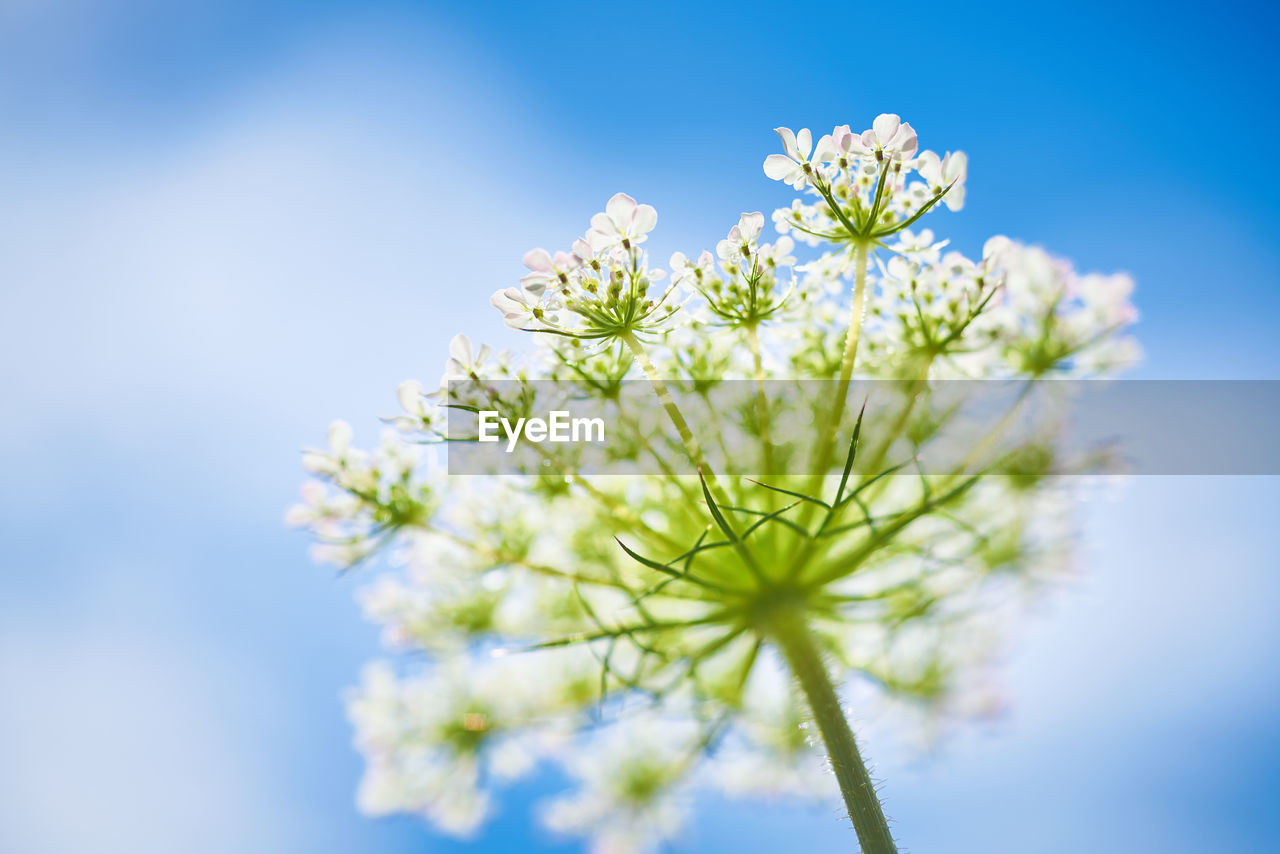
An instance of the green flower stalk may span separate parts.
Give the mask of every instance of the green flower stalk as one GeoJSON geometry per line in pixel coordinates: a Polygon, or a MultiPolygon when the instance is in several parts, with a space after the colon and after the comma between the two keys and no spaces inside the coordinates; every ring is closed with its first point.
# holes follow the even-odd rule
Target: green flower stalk
{"type": "Polygon", "coordinates": [[[996,236],[973,261],[915,225],[932,211],[962,209],[968,160],[919,150],[914,130],[895,116],[881,116],[861,135],[839,126],[813,144],[811,133],[778,129],[786,153],[768,156],[764,172],[801,192],[793,204],[772,214],[777,238],[765,244],[763,213],[744,213],[713,252],[672,256],[668,271],[652,268],[642,248],[658,219],[654,209],[618,193],[567,252],[529,251],[523,280],[491,297],[508,326],[531,333],[533,348],[518,358],[454,338],[439,391],[408,380],[378,449],[360,451],[346,422],[331,425],[328,447],[305,453],[310,479],[288,520],[315,533],[317,559],[347,568],[386,560],[359,599],[401,661],[371,664],[347,706],[367,765],[357,800],[369,814],[413,813],[456,837],[473,835],[496,808],[495,792],[510,781],[555,763],[579,788],[542,805],[540,819],[555,832],[586,837],[597,854],[653,851],[687,825],[697,793],[710,790],[743,797],[842,795],[862,852],[899,851],[845,708],[846,687],[857,680],[920,714],[964,714],[984,705],[980,678],[1001,604],[1056,576],[1069,556],[1074,479],[1045,476],[1080,465],[1060,444],[1053,422],[1025,431],[1033,380],[1108,374],[1137,358],[1124,329],[1135,320],[1127,276],[1082,275],[1042,250],[996,236]],[[536,412],[550,390],[608,413],[607,447],[533,448],[519,474],[458,475],[453,454],[481,447],[477,431],[459,426],[491,410],[516,419],[536,412]],[[944,394],[953,380],[1013,380],[1015,389],[990,434],[961,448],[955,466],[930,469],[928,451],[963,420],[944,394]],[[904,393],[868,402],[859,383],[894,380],[904,393]],[[797,240],[812,257],[797,263],[797,240]]]}

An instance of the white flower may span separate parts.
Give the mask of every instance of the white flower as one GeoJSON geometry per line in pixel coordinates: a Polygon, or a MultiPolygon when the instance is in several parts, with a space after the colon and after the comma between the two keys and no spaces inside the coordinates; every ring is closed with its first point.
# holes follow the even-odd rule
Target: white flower
{"type": "Polygon", "coordinates": [[[594,215],[591,220],[592,231],[588,233],[588,239],[595,250],[599,251],[620,245],[629,250],[632,245],[645,242],[648,232],[655,227],[657,220],[656,210],[648,204],[637,204],[636,200],[624,193],[617,193],[607,203],[605,212],[594,215]]]}
{"type": "Polygon", "coordinates": [[[303,453],[303,468],[310,473],[322,476],[334,476],[343,468],[349,456],[350,444],[353,437],[353,430],[348,422],[341,420],[335,420],[330,425],[328,431],[329,448],[327,452],[316,449],[309,449],[303,453]]]}
{"type": "Polygon", "coordinates": [[[451,340],[449,346],[450,357],[447,361],[441,383],[442,387],[450,381],[470,380],[490,354],[490,348],[486,345],[482,345],[478,352],[473,350],[470,340],[464,334],[457,334],[451,340]]]}
{"type": "Polygon", "coordinates": [[[535,327],[539,324],[537,314],[541,311],[534,300],[530,299],[525,293],[513,287],[509,287],[503,290],[496,291],[490,298],[490,303],[503,314],[505,324],[510,327],[520,329],[535,327]]]}
{"type": "Polygon", "coordinates": [[[880,114],[873,122],[872,128],[863,132],[860,137],[849,140],[850,151],[865,156],[871,156],[879,160],[885,157],[900,161],[912,159],[917,151],[917,136],[909,123],[902,122],[897,114],[880,114]]]}
{"type": "Polygon", "coordinates": [[[286,523],[293,527],[320,527],[347,517],[353,513],[355,502],[347,495],[331,496],[323,482],[309,479],[302,485],[301,492],[302,502],[289,508],[286,514],[286,523]]]}
{"type": "Polygon", "coordinates": [[[384,429],[381,433],[379,446],[373,454],[373,467],[384,475],[394,479],[410,474],[419,462],[421,446],[415,443],[406,443],[396,430],[384,429]]]}
{"type": "Polygon", "coordinates": [[[764,218],[762,212],[742,213],[739,223],[731,228],[726,239],[718,242],[716,252],[722,261],[735,264],[745,258],[749,260],[764,225],[764,218]]]}
{"type": "Polygon", "coordinates": [[[1002,277],[1006,263],[1015,249],[1015,244],[1007,237],[1003,235],[994,235],[984,243],[981,260],[978,266],[979,275],[1002,277]]]}
{"type": "Polygon", "coordinates": [[[794,266],[796,259],[790,253],[795,249],[795,243],[793,239],[785,235],[780,237],[775,243],[761,245],[757,253],[760,260],[770,267],[785,267],[794,266]]]}
{"type": "Polygon", "coordinates": [[[569,274],[582,264],[584,259],[575,254],[558,251],[553,256],[547,250],[536,248],[526,253],[522,262],[532,271],[521,279],[522,286],[527,293],[534,296],[540,295],[550,286],[567,283],[569,274]]]}
{"type": "Polygon", "coordinates": [[[348,715],[354,727],[357,747],[366,755],[367,764],[357,800],[362,811],[376,816],[405,811],[420,813],[441,830],[458,838],[472,835],[491,812],[491,797],[484,787],[495,779],[510,780],[533,767],[510,744],[517,734],[511,730],[529,713],[523,710],[530,695],[528,680],[522,679],[515,663],[490,663],[481,668],[464,668],[460,662],[418,675],[399,678],[387,663],[377,662],[365,668],[359,689],[348,696],[348,715]]]}
{"type": "Polygon", "coordinates": [[[967,176],[967,155],[960,151],[947,153],[941,160],[936,153],[926,150],[919,155],[916,166],[917,170],[935,193],[950,187],[943,199],[943,203],[952,211],[958,211],[962,209],[965,197],[965,180],[967,176]]]}
{"type": "Polygon", "coordinates": [[[786,155],[772,154],[765,159],[763,166],[766,175],[772,179],[783,181],[798,190],[805,186],[812,168],[808,160],[812,145],[812,137],[810,131],[806,128],[795,134],[789,128],[779,127],[774,130],[782,138],[786,155]]]}
{"type": "Polygon", "coordinates": [[[543,807],[542,820],[549,829],[562,834],[590,836],[592,854],[645,854],[656,851],[661,842],[673,838],[683,826],[687,811],[683,798],[671,784],[679,777],[683,751],[687,750],[688,728],[647,719],[619,723],[577,751],[568,761],[569,770],[582,786],[576,793],[551,800],[543,807]]]}
{"type": "Polygon", "coordinates": [[[700,282],[714,278],[714,262],[710,252],[704,250],[695,262],[689,259],[681,252],[677,252],[672,255],[669,264],[671,268],[672,284],[677,285],[689,278],[695,286],[700,282]]]}
{"type": "Polygon", "coordinates": [[[1131,324],[1137,321],[1139,315],[1129,299],[1134,287],[1134,283],[1131,277],[1125,274],[1089,274],[1081,277],[1077,284],[1077,290],[1084,308],[1098,326],[1107,327],[1131,324]]]}
{"type": "Polygon", "coordinates": [[[846,161],[853,148],[854,143],[857,139],[856,135],[852,133],[849,125],[842,125],[834,128],[832,133],[820,138],[815,149],[813,159],[818,162],[839,163],[846,161]]]}
{"type": "Polygon", "coordinates": [[[596,255],[596,251],[590,239],[591,232],[589,231],[586,236],[577,238],[571,246],[572,254],[578,261],[578,267],[592,262],[596,255]]]}
{"type": "Polygon", "coordinates": [[[426,413],[426,405],[422,383],[416,380],[406,380],[397,387],[397,398],[402,408],[410,415],[419,418],[424,418],[426,413]]]}
{"type": "Polygon", "coordinates": [[[397,385],[397,399],[404,413],[384,420],[402,433],[415,433],[425,431],[443,432],[443,417],[441,411],[432,403],[444,397],[441,391],[426,393],[421,382],[414,380],[407,380],[397,385]]]}
{"type": "Polygon", "coordinates": [[[344,454],[349,448],[354,435],[353,429],[349,423],[340,419],[332,422],[328,430],[328,438],[331,451],[336,455],[344,454]]]}
{"type": "Polygon", "coordinates": [[[919,261],[902,255],[893,255],[881,269],[886,283],[893,283],[901,289],[909,289],[918,278],[922,269],[919,261]]]}
{"type": "Polygon", "coordinates": [[[929,229],[922,229],[918,235],[905,229],[898,233],[898,240],[888,247],[890,250],[924,263],[932,264],[937,262],[940,256],[939,250],[947,245],[951,241],[945,240],[934,243],[934,233],[929,229]]]}
{"type": "Polygon", "coordinates": [[[346,569],[369,557],[377,545],[366,538],[349,542],[337,542],[333,543],[319,542],[313,545],[309,552],[310,559],[318,564],[334,566],[340,569],[346,569]]]}

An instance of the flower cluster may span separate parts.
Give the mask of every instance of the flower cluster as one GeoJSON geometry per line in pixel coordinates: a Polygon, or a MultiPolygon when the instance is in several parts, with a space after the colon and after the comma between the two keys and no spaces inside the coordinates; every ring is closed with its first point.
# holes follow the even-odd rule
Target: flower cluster
{"type": "Polygon", "coordinates": [[[742,213],[739,223],[731,228],[726,238],[717,243],[716,254],[721,265],[718,272],[710,251],[704,251],[694,262],[678,251],[670,260],[673,283],[686,285],[703,297],[711,324],[752,328],[779,312],[785,305],[791,292],[779,293],[778,276],[782,270],[794,266],[794,240],[784,235],[772,244],[759,242],[764,224],[763,213],[742,213]]]}
{"type": "Polygon", "coordinates": [[[523,279],[490,299],[508,326],[532,332],[532,352],[516,358],[454,338],[439,387],[406,380],[379,449],[361,452],[344,422],[331,426],[328,445],[303,456],[311,480],[287,520],[314,531],[318,558],[348,566],[384,551],[386,567],[360,595],[361,604],[404,663],[372,665],[347,705],[367,767],[358,802],[370,814],[413,813],[447,834],[471,836],[497,808],[496,790],[548,764],[558,765],[576,789],[543,805],[539,817],[555,833],[588,837],[596,854],[641,854],[678,835],[700,789],[744,797],[845,795],[864,851],[891,851],[887,830],[842,776],[838,789],[823,753],[842,769],[861,769],[834,698],[839,687],[859,677],[934,714],[990,707],[982,671],[992,648],[991,613],[1063,570],[1069,555],[1074,481],[1044,476],[1065,464],[1049,439],[1018,448],[1027,470],[925,474],[916,452],[950,415],[932,396],[953,378],[1030,380],[1109,373],[1138,357],[1125,329],[1136,320],[1127,276],[1082,274],[1043,250],[996,236],[971,258],[938,237],[930,211],[962,209],[968,169],[964,153],[921,150],[913,127],[884,114],[862,133],[843,125],[820,137],[779,128],[783,151],[764,160],[764,174],[801,192],[771,218],[777,238],[767,241],[765,214],[744,212],[713,250],[670,258],[670,276],[649,266],[643,247],[658,218],[653,208],[617,193],[567,251],[531,250],[523,279]],[[549,463],[530,474],[497,478],[448,477],[432,460],[432,442],[460,442],[443,413],[490,407],[519,411],[534,380],[549,380],[616,402],[621,383],[637,376],[653,387],[645,407],[616,407],[622,453],[649,460],[661,475],[590,475],[549,463]],[[768,395],[768,381],[818,381],[802,438],[771,435],[786,404],[768,395]],[[887,378],[912,384],[899,406],[856,412],[845,404],[854,378],[887,378]],[[772,474],[751,479],[717,475],[707,450],[745,433],[750,446],[725,450],[772,474]],[[715,405],[714,386],[736,378],[757,391],[743,407],[715,405]],[[695,425],[668,388],[677,382],[703,398],[695,425]],[[664,437],[645,419],[655,413],[674,428],[664,437]]]}
{"type": "Polygon", "coordinates": [[[658,221],[655,209],[619,192],[609,200],[605,211],[592,217],[590,231],[573,243],[571,252],[550,253],[538,248],[526,254],[524,262],[531,272],[522,278],[520,288],[510,287],[495,293],[490,301],[503,315],[507,325],[521,329],[546,332],[586,341],[617,341],[631,334],[660,332],[677,308],[669,299],[672,290],[658,291],[655,285],[665,277],[665,271],[648,269],[646,254],[639,248],[658,221]]]}
{"type": "Polygon", "coordinates": [[[800,200],[773,215],[780,232],[795,231],[812,246],[822,240],[883,239],[907,228],[941,200],[954,212],[962,209],[968,158],[960,151],[940,156],[931,151],[919,151],[916,132],[894,114],[877,116],[871,129],[855,134],[848,125],[836,127],[814,145],[808,128],[794,134],[789,128],[777,128],[786,153],[769,155],[764,164],[765,174],[816,197],[809,205],[800,200]]]}
{"type": "MultiPolygon", "coordinates": [[[[402,442],[395,430],[384,431],[380,446],[372,453],[353,447],[353,428],[343,420],[330,424],[327,449],[309,449],[303,453],[303,467],[317,478],[302,484],[302,502],[290,509],[285,519],[291,525],[310,528],[317,541],[312,553],[315,560],[345,568],[357,564],[405,529],[413,528],[432,512],[436,502],[428,481],[417,478],[422,457],[419,449],[402,442]]],[[[437,418],[435,412],[422,418],[437,418]]]]}

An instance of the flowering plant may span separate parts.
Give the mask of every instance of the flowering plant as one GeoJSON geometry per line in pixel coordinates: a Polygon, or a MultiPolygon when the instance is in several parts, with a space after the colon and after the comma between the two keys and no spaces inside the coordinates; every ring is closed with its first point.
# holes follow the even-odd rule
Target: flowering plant
{"type": "Polygon", "coordinates": [[[651,267],[643,246],[658,217],[654,209],[619,192],[566,252],[530,251],[525,278],[490,299],[509,326],[532,333],[535,350],[521,359],[453,338],[440,392],[408,380],[397,390],[401,408],[375,451],[358,450],[344,421],[330,426],[328,447],[304,453],[310,479],[288,521],[313,529],[316,559],[350,568],[385,550],[391,567],[359,595],[367,614],[382,625],[389,648],[419,653],[409,665],[371,664],[348,702],[358,745],[368,759],[358,804],[371,814],[417,813],[446,833],[468,836],[493,812],[493,791],[545,762],[558,762],[579,787],[545,805],[540,818],[552,831],[589,837],[598,854],[648,851],[681,831],[692,791],[709,787],[738,796],[842,794],[863,852],[898,850],[840,699],[840,686],[858,676],[931,710],[961,709],[972,669],[987,647],[981,622],[1010,587],[1031,584],[1061,568],[1069,538],[1062,511],[1073,481],[1042,476],[1064,468],[1051,441],[1037,443],[1037,467],[927,472],[915,453],[940,418],[918,399],[943,380],[1098,376],[1137,358],[1123,329],[1135,320],[1126,276],[1082,275],[1043,250],[996,236],[971,260],[918,224],[934,210],[963,208],[966,155],[919,150],[915,131],[895,115],[881,115],[861,134],[841,125],[814,143],[809,130],[777,129],[785,152],[766,157],[764,173],[799,190],[799,198],[771,215],[778,237],[766,243],[764,214],[745,212],[712,252],[672,255],[669,272],[651,267]],[[448,407],[507,406],[536,381],[572,381],[605,400],[636,373],[642,374],[674,433],[669,440],[633,429],[625,453],[657,462],[652,475],[584,474],[557,464],[518,477],[451,477],[434,457],[434,443],[462,440],[445,417],[448,407]],[[804,464],[773,433],[779,408],[766,383],[793,377],[830,384],[813,406],[804,464]],[[746,411],[709,411],[694,418],[669,385],[678,381],[698,390],[735,378],[757,389],[746,411]],[[757,480],[718,473],[706,449],[720,438],[719,420],[750,436],[757,480]],[[855,376],[912,382],[903,407],[878,415],[846,404],[855,376]],[[799,265],[796,242],[811,250],[799,265]]]}

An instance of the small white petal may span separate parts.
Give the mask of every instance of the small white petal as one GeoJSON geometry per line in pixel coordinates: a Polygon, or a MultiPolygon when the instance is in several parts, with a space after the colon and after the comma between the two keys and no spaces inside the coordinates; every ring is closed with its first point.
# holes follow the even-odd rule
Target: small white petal
{"type": "Polygon", "coordinates": [[[874,119],[872,128],[879,143],[883,145],[889,141],[898,130],[900,123],[900,117],[895,114],[881,114],[874,119]]]}
{"type": "Polygon", "coordinates": [[[452,338],[449,347],[450,356],[466,366],[472,364],[472,348],[471,343],[467,337],[463,334],[459,333],[452,338]]]}
{"type": "Polygon", "coordinates": [[[417,413],[421,410],[423,389],[421,383],[415,380],[408,380],[400,384],[397,389],[397,395],[400,405],[407,413],[417,413]]]}
{"type": "Polygon", "coordinates": [[[657,213],[655,208],[647,204],[641,204],[636,207],[633,216],[633,229],[636,236],[647,234],[650,231],[656,226],[657,218],[657,213]]]}
{"type": "Polygon", "coordinates": [[[552,259],[547,250],[539,248],[535,248],[526,253],[522,260],[523,264],[531,270],[547,273],[552,272],[553,268],[552,259]]]}
{"type": "Polygon", "coordinates": [[[783,155],[775,154],[771,154],[766,157],[763,166],[765,174],[770,178],[774,180],[787,180],[795,165],[791,159],[783,155]]]}
{"type": "Polygon", "coordinates": [[[353,430],[349,423],[343,420],[335,420],[329,425],[328,436],[330,448],[334,453],[341,453],[348,448],[353,437],[353,430]]]}
{"type": "Polygon", "coordinates": [[[780,137],[784,145],[784,149],[789,157],[797,158],[797,153],[796,138],[794,134],[789,128],[780,127],[774,130],[780,137]]]}
{"type": "Polygon", "coordinates": [[[621,192],[614,195],[607,203],[605,212],[619,230],[623,230],[631,221],[637,206],[635,199],[621,192]]]}
{"type": "Polygon", "coordinates": [[[796,159],[807,160],[812,149],[812,136],[809,128],[803,128],[797,135],[796,142],[798,158],[796,159]]]}

